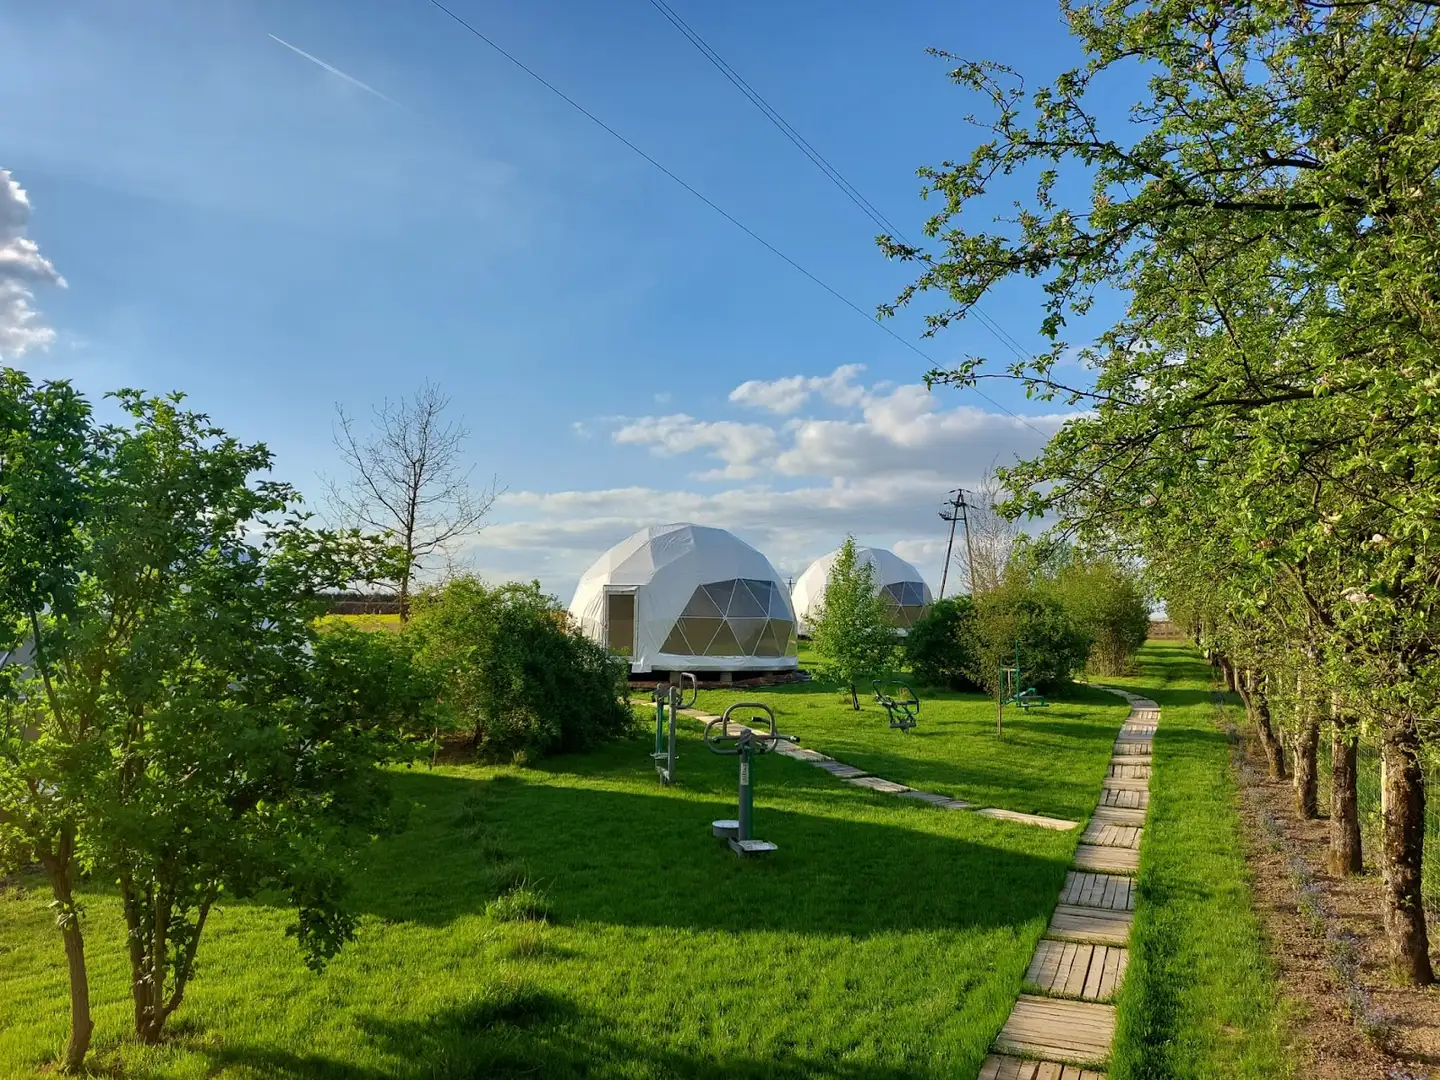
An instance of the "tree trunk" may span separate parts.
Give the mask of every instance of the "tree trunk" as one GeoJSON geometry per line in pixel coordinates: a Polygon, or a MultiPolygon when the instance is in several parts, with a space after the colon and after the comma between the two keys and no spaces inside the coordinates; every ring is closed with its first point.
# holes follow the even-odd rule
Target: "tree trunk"
{"type": "Polygon", "coordinates": [[[83,934],[78,911],[75,906],[69,877],[68,860],[42,854],[41,861],[47,873],[57,907],[57,923],[62,934],[68,969],[71,1019],[71,1031],[61,1070],[67,1073],[79,1073],[83,1070],[94,1027],[90,1009],[90,997],[83,934]]]}
{"type": "Polygon", "coordinates": [[[1345,712],[1338,697],[1332,698],[1331,795],[1328,860],[1331,871],[1341,876],[1362,873],[1363,865],[1360,826],[1358,818],[1357,775],[1358,734],[1354,717],[1345,712]]]}
{"type": "Polygon", "coordinates": [[[1238,681],[1239,691],[1264,749],[1271,779],[1282,780],[1287,777],[1284,750],[1272,726],[1268,698],[1262,684],[1264,680],[1251,669],[1247,669],[1238,681]]]}
{"type": "Polygon", "coordinates": [[[1223,676],[1226,692],[1237,693],[1237,680],[1234,666],[1224,654],[1218,654],[1218,663],[1223,676]]]}
{"type": "Polygon", "coordinates": [[[1413,716],[1391,716],[1387,719],[1381,745],[1382,763],[1382,814],[1383,822],[1381,860],[1384,919],[1393,964],[1398,974],[1413,985],[1428,985],[1435,981],[1428,952],[1428,934],[1422,899],[1422,871],[1425,795],[1423,774],[1419,758],[1419,739],[1413,716]]]}
{"type": "Polygon", "coordinates": [[[1313,703],[1303,696],[1303,689],[1297,697],[1298,722],[1294,748],[1294,766],[1296,809],[1298,815],[1306,819],[1314,819],[1319,816],[1318,803],[1318,767],[1319,721],[1313,703]]]}

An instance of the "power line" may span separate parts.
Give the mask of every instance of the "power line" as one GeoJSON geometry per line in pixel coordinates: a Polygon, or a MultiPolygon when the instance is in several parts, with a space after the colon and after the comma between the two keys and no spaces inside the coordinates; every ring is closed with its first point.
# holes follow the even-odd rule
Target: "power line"
{"type": "MultiPolygon", "coordinates": [[[[628,148],[780,259],[906,348],[934,366],[937,362],[920,348],[868,313],[858,305],[768,241],[630,140],[502,47],[439,0],[429,0],[430,4],[628,148]]],[[[1045,433],[1023,417],[1002,405],[976,387],[971,387],[978,396],[1043,437],[1045,433]]]]}
{"type": "MultiPolygon", "coordinates": [[[[898,238],[907,245],[913,246],[906,236],[867,199],[787,121],[695,31],[663,0],[650,0],[651,4],[717,68],[734,85],[864,213],[885,232],[898,238]]],[[[1029,359],[1029,355],[1007,330],[975,304],[970,309],[985,328],[1020,359],[1029,359]]]]}

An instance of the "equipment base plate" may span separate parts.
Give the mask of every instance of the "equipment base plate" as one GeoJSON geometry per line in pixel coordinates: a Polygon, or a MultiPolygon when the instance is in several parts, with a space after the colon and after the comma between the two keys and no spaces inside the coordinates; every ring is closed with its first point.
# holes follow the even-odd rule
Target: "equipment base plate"
{"type": "Polygon", "coordinates": [[[773,843],[761,840],[752,839],[748,840],[738,840],[733,838],[728,841],[731,849],[742,855],[756,854],[778,850],[778,846],[773,843]]]}
{"type": "Polygon", "coordinates": [[[739,829],[739,821],[732,819],[720,819],[712,822],[712,832],[714,836],[733,840],[738,837],[739,829]]]}

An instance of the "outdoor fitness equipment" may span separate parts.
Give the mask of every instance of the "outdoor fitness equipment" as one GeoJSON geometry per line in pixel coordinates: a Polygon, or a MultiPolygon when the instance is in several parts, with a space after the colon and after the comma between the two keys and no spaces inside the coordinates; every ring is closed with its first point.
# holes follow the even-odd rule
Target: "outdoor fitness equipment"
{"type": "Polygon", "coordinates": [[[698,683],[694,674],[682,671],[680,685],[657,686],[652,695],[656,705],[655,748],[652,757],[662,785],[673,784],[676,753],[676,716],[679,709],[692,707],[698,699],[698,683]],[[668,738],[667,733],[667,703],[668,707],[668,738]]]}
{"type": "Polygon", "coordinates": [[[899,729],[907,735],[916,725],[921,703],[917,696],[909,685],[899,680],[874,680],[872,684],[876,699],[886,709],[891,729],[899,729]]]}
{"type": "Polygon", "coordinates": [[[774,712],[768,705],[752,702],[742,702],[731,705],[721,717],[710,721],[705,728],[703,737],[711,753],[739,757],[738,819],[719,819],[712,823],[712,835],[727,839],[730,848],[741,856],[778,850],[776,844],[752,838],[751,831],[753,812],[753,789],[751,781],[751,763],[754,756],[772,752],[780,741],[799,742],[795,737],[776,733],[774,712]],[[741,709],[760,710],[749,718],[753,722],[764,720],[768,730],[758,731],[751,726],[738,724],[733,731],[730,722],[731,714],[741,709]]]}
{"type": "Polygon", "coordinates": [[[997,690],[997,732],[1003,731],[1003,709],[1006,704],[1012,704],[1024,709],[1049,707],[1049,702],[1044,699],[1034,687],[1023,688],[1023,675],[1020,663],[1020,649],[1017,641],[1014,667],[1001,667],[997,690]]]}

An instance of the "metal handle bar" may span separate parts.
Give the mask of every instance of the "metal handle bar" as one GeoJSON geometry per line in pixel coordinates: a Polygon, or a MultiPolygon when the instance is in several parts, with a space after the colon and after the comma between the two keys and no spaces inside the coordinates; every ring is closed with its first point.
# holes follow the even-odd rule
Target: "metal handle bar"
{"type": "Polygon", "coordinates": [[[770,706],[757,702],[740,702],[729,706],[721,717],[709,721],[706,725],[703,736],[708,748],[714,753],[724,755],[738,755],[741,751],[741,745],[748,740],[754,752],[763,753],[773,750],[778,741],[799,742],[797,737],[779,733],[776,729],[774,712],[770,706]],[[768,727],[768,731],[758,731],[746,725],[746,729],[732,735],[730,731],[730,714],[738,709],[753,709],[763,711],[768,727]],[[723,741],[735,743],[734,749],[722,749],[718,744],[723,741]],[[712,735],[712,730],[718,726],[722,727],[719,736],[712,735]]]}
{"type": "Polygon", "coordinates": [[[687,672],[679,672],[680,685],[672,685],[669,689],[670,698],[677,708],[692,708],[698,700],[698,681],[695,674],[687,672]]]}

